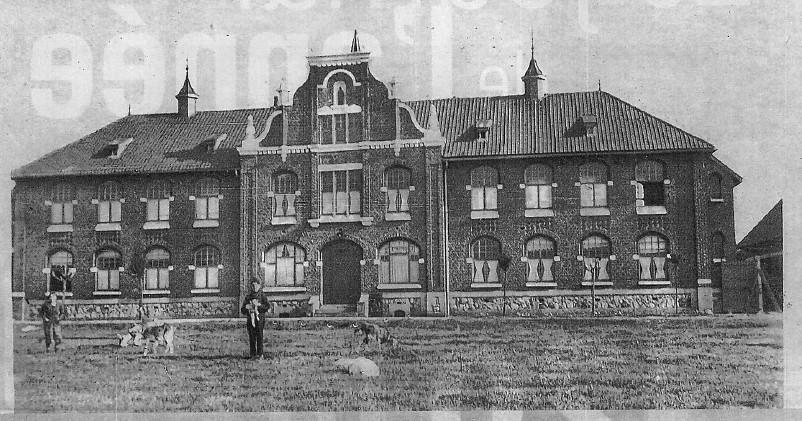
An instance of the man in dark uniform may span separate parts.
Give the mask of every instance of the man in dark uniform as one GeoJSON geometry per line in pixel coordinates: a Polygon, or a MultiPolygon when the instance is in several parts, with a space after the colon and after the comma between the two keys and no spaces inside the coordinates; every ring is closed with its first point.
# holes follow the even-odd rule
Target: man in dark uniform
{"type": "Polygon", "coordinates": [[[250,357],[263,359],[263,333],[265,322],[264,314],[269,310],[269,304],[265,294],[262,290],[261,281],[255,278],[252,281],[252,291],[246,296],[241,309],[241,313],[247,317],[247,330],[249,338],[250,348],[250,357]]]}
{"type": "Polygon", "coordinates": [[[50,293],[48,301],[45,301],[39,310],[39,313],[43,320],[43,325],[45,337],[46,352],[49,352],[51,343],[54,343],[54,352],[58,351],[58,347],[62,341],[61,329],[60,324],[60,320],[64,314],[63,307],[57,305],[57,298],[55,293],[50,293]]]}

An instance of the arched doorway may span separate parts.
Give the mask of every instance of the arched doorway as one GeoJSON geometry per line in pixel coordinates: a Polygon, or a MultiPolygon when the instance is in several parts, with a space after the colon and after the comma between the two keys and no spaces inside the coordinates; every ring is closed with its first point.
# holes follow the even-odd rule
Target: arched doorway
{"type": "Polygon", "coordinates": [[[337,240],[327,244],[322,250],[323,304],[356,304],[359,300],[361,292],[361,268],[360,261],[363,256],[362,248],[357,244],[348,240],[337,240]]]}

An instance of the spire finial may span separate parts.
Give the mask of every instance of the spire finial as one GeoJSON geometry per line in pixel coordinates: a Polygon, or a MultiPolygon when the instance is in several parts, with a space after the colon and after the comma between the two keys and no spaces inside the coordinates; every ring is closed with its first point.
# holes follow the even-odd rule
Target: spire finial
{"type": "Polygon", "coordinates": [[[355,28],[354,33],[354,35],[351,46],[350,52],[353,53],[359,52],[361,51],[361,47],[359,42],[357,30],[355,28]]]}
{"type": "Polygon", "coordinates": [[[186,63],[185,68],[187,76],[188,78],[188,57],[185,58],[186,63]]]}
{"type": "Polygon", "coordinates": [[[598,91],[602,91],[601,85],[601,81],[599,78],[598,80],[598,91]]]}
{"type": "Polygon", "coordinates": [[[131,116],[131,105],[129,102],[128,107],[128,116],[131,116]]]}
{"type": "Polygon", "coordinates": [[[533,60],[534,56],[534,37],[533,30],[534,29],[530,28],[531,45],[531,49],[530,50],[531,56],[530,56],[533,60]]]}

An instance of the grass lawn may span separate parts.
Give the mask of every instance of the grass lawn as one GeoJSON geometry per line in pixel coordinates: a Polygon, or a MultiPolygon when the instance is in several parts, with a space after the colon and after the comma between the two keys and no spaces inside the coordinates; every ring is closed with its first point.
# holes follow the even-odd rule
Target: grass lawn
{"type": "Polygon", "coordinates": [[[125,330],[123,325],[64,325],[65,347],[57,354],[45,354],[41,328],[26,333],[16,324],[14,343],[15,406],[17,412],[40,411],[348,411],[371,410],[566,409],[722,408],[731,407],[781,408],[782,404],[782,319],[779,315],[657,318],[543,319],[500,318],[432,320],[410,319],[388,321],[389,329],[403,344],[394,349],[360,348],[347,321],[323,320],[283,320],[265,330],[267,360],[257,361],[246,359],[248,344],[243,322],[178,325],[175,354],[141,357],[141,348],[117,348],[114,334],[125,330]],[[358,379],[331,368],[335,359],[359,355],[373,359],[381,369],[380,378],[358,379]]]}

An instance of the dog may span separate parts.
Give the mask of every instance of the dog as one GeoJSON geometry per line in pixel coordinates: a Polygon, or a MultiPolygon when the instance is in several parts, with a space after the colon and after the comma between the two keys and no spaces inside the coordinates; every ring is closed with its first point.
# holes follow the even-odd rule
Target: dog
{"type": "Polygon", "coordinates": [[[143,355],[147,356],[150,348],[154,354],[159,344],[165,346],[165,352],[174,353],[174,341],[176,328],[172,325],[161,322],[152,322],[144,325],[136,324],[124,335],[117,334],[120,347],[126,347],[132,344],[138,346],[142,344],[142,340],[145,339],[145,346],[143,355]]]}
{"type": "Polygon", "coordinates": [[[361,321],[352,325],[354,329],[354,335],[364,335],[363,344],[368,345],[372,341],[380,345],[387,344],[393,347],[397,345],[397,339],[391,336],[391,335],[387,329],[376,324],[361,321]]]}

